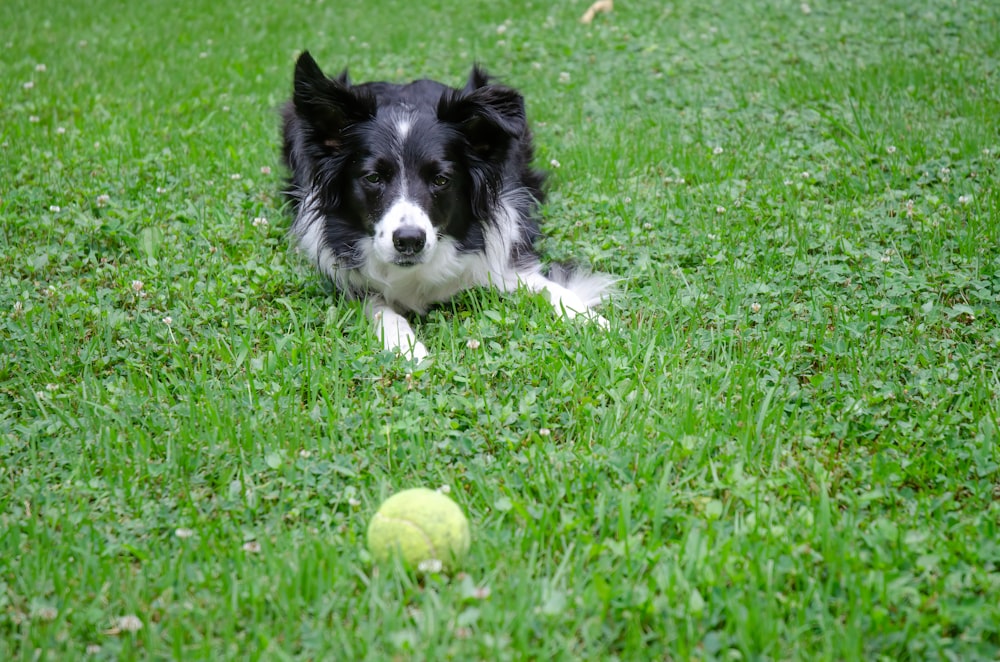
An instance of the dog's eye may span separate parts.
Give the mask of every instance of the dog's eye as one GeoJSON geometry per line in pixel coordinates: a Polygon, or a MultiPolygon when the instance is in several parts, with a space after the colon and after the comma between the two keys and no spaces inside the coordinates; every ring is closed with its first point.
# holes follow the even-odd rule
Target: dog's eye
{"type": "Polygon", "coordinates": [[[371,184],[378,184],[382,183],[382,177],[377,173],[372,172],[368,174],[363,177],[365,181],[371,184]]]}
{"type": "Polygon", "coordinates": [[[431,184],[436,188],[443,188],[447,186],[450,182],[449,178],[443,175],[438,175],[433,178],[431,184]]]}

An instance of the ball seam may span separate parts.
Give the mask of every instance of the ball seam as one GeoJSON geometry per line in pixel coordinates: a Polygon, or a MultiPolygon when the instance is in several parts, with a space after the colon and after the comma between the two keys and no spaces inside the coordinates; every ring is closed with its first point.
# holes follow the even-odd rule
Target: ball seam
{"type": "MultiPolygon", "coordinates": [[[[387,516],[380,513],[376,513],[375,517],[384,520],[389,523],[398,523],[410,526],[417,531],[420,536],[425,540],[434,560],[443,561],[438,554],[436,547],[428,534],[416,523],[407,519],[387,516]]],[[[397,553],[402,550],[397,549],[397,553]]]]}

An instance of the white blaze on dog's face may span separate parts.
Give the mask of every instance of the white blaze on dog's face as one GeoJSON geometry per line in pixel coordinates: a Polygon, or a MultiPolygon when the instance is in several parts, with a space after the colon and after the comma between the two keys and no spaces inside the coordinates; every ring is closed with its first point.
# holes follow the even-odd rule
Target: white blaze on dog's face
{"type": "Polygon", "coordinates": [[[434,260],[440,234],[458,216],[468,217],[468,213],[456,208],[450,173],[454,161],[442,150],[441,142],[426,143],[422,138],[442,129],[426,118],[404,111],[396,111],[376,119],[368,146],[370,153],[356,164],[356,180],[366,216],[371,224],[372,255],[379,263],[404,267],[428,263],[434,260]]]}

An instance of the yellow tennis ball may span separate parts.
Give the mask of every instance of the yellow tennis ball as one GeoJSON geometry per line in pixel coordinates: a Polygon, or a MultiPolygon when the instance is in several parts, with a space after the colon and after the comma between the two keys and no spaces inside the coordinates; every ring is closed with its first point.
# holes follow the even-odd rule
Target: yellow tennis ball
{"type": "Polygon", "coordinates": [[[470,544],[469,523],[459,506],[447,496],[433,490],[424,488],[414,488],[397,493],[384,501],[370,521],[367,533],[368,549],[377,561],[384,564],[396,555],[408,568],[426,571],[440,569],[447,571],[454,569],[468,551],[470,544]]]}

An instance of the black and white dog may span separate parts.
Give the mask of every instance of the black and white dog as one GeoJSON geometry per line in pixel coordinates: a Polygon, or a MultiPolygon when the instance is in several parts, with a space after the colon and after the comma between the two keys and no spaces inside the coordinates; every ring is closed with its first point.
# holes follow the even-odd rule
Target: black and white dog
{"type": "Polygon", "coordinates": [[[455,89],[427,79],[404,85],[376,82],[353,85],[345,72],[335,78],[327,77],[307,51],[296,61],[293,98],[284,109],[284,159],[292,174],[288,193],[296,213],[291,232],[299,247],[343,294],[367,301],[366,311],[385,347],[418,361],[428,356],[425,346],[417,340],[404,315],[409,312],[424,314],[430,305],[447,300],[462,290],[487,285],[505,292],[520,288],[545,293],[558,313],[567,317],[585,316],[606,327],[607,321],[591,309],[606,295],[612,278],[558,267],[546,276],[533,245],[539,234],[537,214],[542,197],[543,174],[532,168],[533,146],[522,96],[514,89],[495,83],[481,68],[474,67],[464,89],[455,89]]]}

